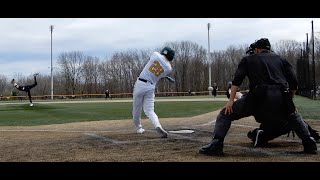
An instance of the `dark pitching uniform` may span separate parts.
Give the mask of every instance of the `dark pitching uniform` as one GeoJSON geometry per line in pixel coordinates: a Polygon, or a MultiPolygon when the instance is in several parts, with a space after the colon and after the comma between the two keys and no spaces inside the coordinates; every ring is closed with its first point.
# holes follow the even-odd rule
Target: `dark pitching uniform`
{"type": "Polygon", "coordinates": [[[27,93],[30,103],[32,103],[32,99],[31,95],[30,90],[36,86],[37,84],[36,76],[34,76],[34,83],[30,85],[21,86],[15,85],[16,88],[21,91],[25,91],[27,93]]]}

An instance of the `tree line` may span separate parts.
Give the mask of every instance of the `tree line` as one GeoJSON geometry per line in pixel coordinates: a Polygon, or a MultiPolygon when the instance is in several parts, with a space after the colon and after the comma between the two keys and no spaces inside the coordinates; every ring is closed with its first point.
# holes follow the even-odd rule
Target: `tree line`
{"type": "MultiPolygon", "coordinates": [[[[152,50],[148,49],[140,49],[128,50],[121,52],[116,52],[109,58],[104,59],[87,55],[80,51],[61,52],[56,59],[58,65],[53,73],[54,95],[100,94],[103,94],[106,89],[113,93],[132,93],[134,84],[140,73],[149,59],[150,54],[154,51],[160,51],[162,46],[152,50]]],[[[175,79],[175,83],[171,83],[164,79],[160,80],[157,86],[157,92],[186,92],[190,90],[196,92],[207,91],[209,83],[209,65],[211,65],[211,74],[212,80],[211,84],[216,83],[220,90],[226,90],[228,82],[232,80],[236,68],[246,51],[249,44],[237,46],[232,45],[224,50],[210,52],[209,59],[207,59],[207,49],[194,42],[188,41],[177,41],[173,42],[166,42],[163,46],[170,46],[175,50],[176,54],[175,58],[172,62],[172,72],[168,75],[175,79]]],[[[302,47],[301,43],[294,40],[280,40],[272,45],[272,50],[276,53],[285,58],[293,65],[295,72],[299,67],[297,63],[303,52],[307,52],[306,47],[302,47]]],[[[51,96],[51,75],[40,74],[37,79],[39,85],[31,91],[34,96],[51,96]]],[[[24,96],[25,92],[18,92],[10,83],[10,78],[0,74],[0,94],[4,96],[11,96],[13,92],[24,96]]],[[[320,76],[319,68],[320,64],[320,43],[319,39],[315,39],[315,61],[316,77],[320,76]]],[[[17,74],[15,78],[21,85],[33,82],[33,77],[17,74]]],[[[242,90],[248,89],[248,81],[246,78],[240,89],[242,90]]],[[[310,57],[309,59],[310,68],[307,73],[311,73],[312,62],[310,57]]],[[[320,79],[316,78],[316,85],[320,86],[320,79]]]]}

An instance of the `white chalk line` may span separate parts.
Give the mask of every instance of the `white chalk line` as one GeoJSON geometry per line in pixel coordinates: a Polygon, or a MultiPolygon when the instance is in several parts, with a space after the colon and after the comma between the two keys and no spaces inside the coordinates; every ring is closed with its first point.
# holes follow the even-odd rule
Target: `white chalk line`
{"type": "Polygon", "coordinates": [[[115,131],[99,130],[56,130],[58,129],[54,130],[38,129],[0,129],[0,132],[55,132],[72,133],[82,133],[99,132],[128,132],[126,131],[115,131]]]}
{"type": "MultiPolygon", "coordinates": [[[[207,123],[196,125],[192,125],[195,126],[207,126],[214,125],[216,121],[217,120],[212,120],[214,121],[210,121],[207,123]]],[[[246,127],[255,128],[259,128],[256,126],[245,125],[232,123],[231,126],[246,127]]]]}
{"type": "Polygon", "coordinates": [[[84,134],[100,140],[108,142],[115,144],[130,144],[137,143],[150,142],[157,141],[161,141],[164,139],[150,139],[138,140],[122,141],[114,140],[114,139],[103,136],[97,135],[98,134],[88,133],[84,133],[84,134]]]}

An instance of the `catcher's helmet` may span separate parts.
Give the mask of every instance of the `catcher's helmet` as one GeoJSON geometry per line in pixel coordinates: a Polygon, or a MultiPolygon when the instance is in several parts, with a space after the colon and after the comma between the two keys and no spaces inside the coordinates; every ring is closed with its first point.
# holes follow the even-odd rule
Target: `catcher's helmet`
{"type": "Polygon", "coordinates": [[[271,45],[268,39],[266,38],[262,38],[258,40],[254,43],[255,48],[264,49],[270,50],[271,49],[271,45]]]}
{"type": "Polygon", "coordinates": [[[248,51],[247,49],[246,54],[250,55],[253,54],[254,54],[254,50],[256,47],[255,43],[253,43],[248,47],[248,51]]]}
{"type": "Polygon", "coordinates": [[[175,51],[169,47],[165,47],[161,50],[160,54],[165,55],[169,61],[172,61],[175,55],[175,51]]]}

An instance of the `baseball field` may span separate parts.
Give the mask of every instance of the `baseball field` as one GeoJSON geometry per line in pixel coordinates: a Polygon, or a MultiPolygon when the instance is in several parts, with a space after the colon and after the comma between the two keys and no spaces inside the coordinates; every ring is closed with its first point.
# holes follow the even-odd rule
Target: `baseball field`
{"type": "MultiPolygon", "coordinates": [[[[168,131],[183,130],[192,130],[194,133],[169,133],[168,138],[160,138],[149,119],[143,115],[142,123],[147,132],[140,134],[136,134],[131,117],[132,105],[132,99],[118,99],[108,100],[100,99],[52,101],[35,101],[33,107],[29,107],[27,101],[0,102],[0,162],[6,162],[320,162],[320,154],[314,155],[307,155],[302,153],[303,147],[299,138],[284,135],[270,142],[265,148],[253,148],[251,142],[247,137],[247,132],[259,126],[252,116],[233,122],[225,140],[224,149],[225,155],[220,157],[202,155],[198,153],[199,148],[210,141],[216,117],[227,101],[225,97],[216,98],[203,96],[204,97],[182,97],[156,98],[155,110],[164,129],[168,131]]],[[[296,97],[295,102],[299,111],[308,123],[316,130],[320,130],[320,102],[301,97],[296,97]]]]}

